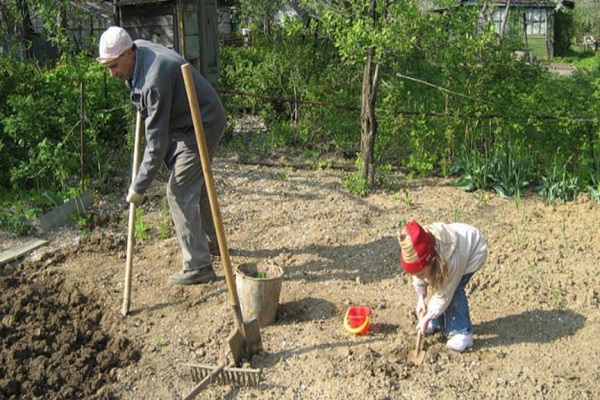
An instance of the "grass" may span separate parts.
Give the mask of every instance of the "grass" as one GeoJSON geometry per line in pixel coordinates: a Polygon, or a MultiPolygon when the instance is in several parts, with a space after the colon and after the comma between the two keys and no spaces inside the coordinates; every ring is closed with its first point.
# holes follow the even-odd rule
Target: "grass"
{"type": "Polygon", "coordinates": [[[172,221],[170,216],[168,203],[166,198],[161,199],[161,213],[159,227],[159,231],[158,236],[162,239],[166,239],[172,236],[172,221]]]}
{"type": "Polygon", "coordinates": [[[152,344],[155,349],[156,347],[156,349],[164,347],[168,345],[168,343],[166,339],[162,337],[159,337],[154,339],[152,344]]]}
{"type": "Polygon", "coordinates": [[[462,219],[462,211],[460,207],[461,206],[455,206],[452,219],[452,222],[460,222],[462,219]]]}
{"type": "Polygon", "coordinates": [[[525,213],[524,207],[522,209],[522,214],[517,224],[516,229],[516,245],[519,247],[523,247],[527,240],[527,235],[528,219],[525,213]]]}
{"type": "Polygon", "coordinates": [[[596,55],[592,53],[588,52],[584,52],[582,48],[576,48],[569,51],[565,56],[559,57],[554,57],[551,62],[559,63],[559,62],[571,64],[572,65],[579,69],[582,69],[590,71],[596,69],[600,67],[600,52],[596,55]]]}

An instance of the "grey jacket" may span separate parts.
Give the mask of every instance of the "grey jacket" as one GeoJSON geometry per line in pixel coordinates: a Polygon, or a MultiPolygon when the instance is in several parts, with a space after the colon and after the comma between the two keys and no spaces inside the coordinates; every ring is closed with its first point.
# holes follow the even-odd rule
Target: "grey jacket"
{"type": "MultiPolygon", "coordinates": [[[[178,154],[187,149],[197,150],[194,128],[181,68],[187,61],[174,51],[163,46],[144,40],[135,40],[136,56],[133,77],[127,84],[130,90],[130,97],[137,110],[141,112],[145,122],[145,131],[146,145],[140,167],[132,187],[137,192],[141,194],[145,193],[156,175],[163,161],[167,168],[171,169],[178,154]]],[[[196,69],[192,69],[207,143],[215,135],[221,135],[226,125],[225,110],[214,88],[196,69]]]]}

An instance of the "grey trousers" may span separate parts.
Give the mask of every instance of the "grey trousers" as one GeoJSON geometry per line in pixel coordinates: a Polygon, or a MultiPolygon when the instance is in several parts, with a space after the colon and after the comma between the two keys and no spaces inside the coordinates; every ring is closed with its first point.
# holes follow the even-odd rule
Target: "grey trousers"
{"type": "MultiPolygon", "coordinates": [[[[166,189],[166,194],[179,243],[182,251],[182,271],[186,272],[212,266],[211,258],[208,245],[209,241],[217,243],[217,239],[200,158],[197,149],[184,149],[176,158],[175,164],[171,170],[166,189]]],[[[210,140],[207,136],[207,145],[209,154],[211,158],[219,143],[223,133],[210,140]]]]}

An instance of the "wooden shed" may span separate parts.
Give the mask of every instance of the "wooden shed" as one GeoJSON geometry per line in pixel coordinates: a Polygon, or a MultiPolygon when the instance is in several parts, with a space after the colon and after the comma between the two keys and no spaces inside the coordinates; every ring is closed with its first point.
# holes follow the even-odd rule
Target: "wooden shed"
{"type": "MultiPolygon", "coordinates": [[[[536,56],[554,57],[555,47],[554,39],[557,33],[555,23],[556,15],[562,8],[569,9],[574,9],[574,0],[496,0],[491,2],[489,7],[482,11],[476,28],[478,33],[483,32],[484,19],[491,19],[495,26],[496,32],[504,36],[523,39],[524,47],[520,52],[525,51],[530,53],[527,58],[532,59],[536,56]],[[503,23],[506,19],[506,24],[502,32],[503,23]],[[535,53],[533,48],[537,48],[538,54],[535,53]]],[[[432,10],[435,12],[445,12],[462,7],[478,7],[482,6],[475,0],[457,0],[457,5],[452,7],[436,8],[432,10]]]]}
{"type": "Polygon", "coordinates": [[[127,30],[133,39],[145,39],[161,44],[178,52],[205,76],[215,87],[218,79],[218,23],[217,0],[114,0],[115,12],[115,23],[127,30]]]}

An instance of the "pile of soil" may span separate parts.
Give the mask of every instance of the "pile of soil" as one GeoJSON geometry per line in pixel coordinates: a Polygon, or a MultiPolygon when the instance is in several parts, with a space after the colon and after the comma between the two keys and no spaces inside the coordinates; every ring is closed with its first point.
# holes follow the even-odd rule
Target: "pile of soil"
{"type": "MultiPolygon", "coordinates": [[[[600,207],[584,196],[572,203],[548,205],[532,194],[516,203],[489,193],[459,191],[443,179],[407,180],[399,175],[400,191],[381,191],[362,198],[346,192],[342,184],[344,172],[244,165],[227,158],[218,158],[213,167],[232,263],[265,262],[283,268],[284,276],[276,322],[261,328],[264,350],[247,363],[262,370],[262,381],[258,388],[211,384],[197,397],[209,399],[289,399],[498,398],[557,398],[600,399],[599,320],[600,207]],[[400,271],[396,229],[412,218],[424,223],[462,221],[479,227],[488,239],[489,257],[483,269],[475,274],[467,288],[475,334],[475,346],[463,354],[448,350],[440,333],[425,338],[425,364],[417,366],[406,360],[415,343],[414,294],[408,276],[400,271]],[[350,305],[366,305],[372,309],[372,324],[367,335],[352,336],[343,329],[343,316],[350,305]]],[[[177,399],[193,389],[188,363],[218,365],[231,359],[227,338],[235,326],[221,263],[215,260],[218,282],[185,287],[169,285],[167,277],[180,268],[180,251],[162,202],[164,190],[162,182],[155,182],[142,212],[150,234],[136,244],[130,314],[121,316],[127,233],[127,204],[96,199],[91,233],[65,229],[50,234],[49,244],[15,262],[0,267],[0,397],[8,399],[33,398],[56,399],[177,399]]]]}

